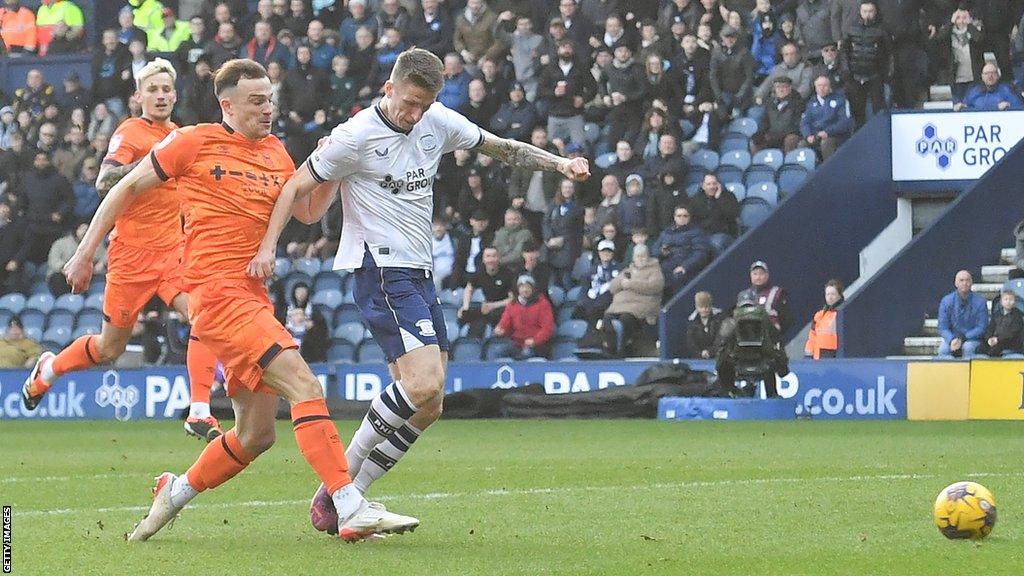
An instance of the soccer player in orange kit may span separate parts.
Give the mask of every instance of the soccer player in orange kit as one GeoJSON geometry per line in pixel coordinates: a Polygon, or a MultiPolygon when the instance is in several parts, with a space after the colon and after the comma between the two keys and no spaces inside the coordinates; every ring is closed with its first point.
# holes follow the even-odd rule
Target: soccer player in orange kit
{"type": "MultiPolygon", "coordinates": [[[[57,378],[65,374],[115,360],[124,352],[139,313],[154,294],[187,319],[188,296],[181,280],[181,258],[184,239],[181,223],[181,208],[175,182],[169,182],[162,185],[157,193],[135,199],[117,219],[109,247],[109,267],[103,305],[104,324],[100,335],[83,335],[57,355],[47,352],[41,355],[23,388],[23,404],[30,410],[35,409],[57,378]]],[[[119,180],[145,158],[153,146],[178,127],[170,120],[176,100],[175,84],[176,72],[169,61],[158,58],[145,66],[136,77],[137,91],[135,96],[142,108],[142,117],[126,119],[113,133],[97,182],[97,190],[102,197],[119,180]]],[[[191,339],[187,352],[191,397],[190,413],[184,425],[186,432],[210,442],[222,433],[219,423],[210,413],[210,392],[214,379],[216,360],[205,345],[191,339]]]]}
{"type": "Polygon", "coordinates": [[[274,443],[278,395],[289,400],[295,438],[302,454],[326,486],[338,511],[338,533],[348,542],[417,528],[419,520],[386,511],[383,506],[367,502],[352,483],[342,442],[330,417],[320,384],[298,352],[294,339],[276,319],[263,280],[273,268],[276,246],[263,242],[268,228],[279,232],[291,216],[293,199],[287,198],[274,207],[295,167],[280,141],[270,133],[273,109],[271,84],[264,68],[253,60],[241,59],[226,62],[215,75],[214,88],[224,115],[222,124],[203,124],[174,130],[154,148],[149,157],[118,182],[102,202],[86,234],[64,271],[71,288],[83,290],[91,279],[93,253],[130,201],[157,193],[162,182],[176,178],[185,211],[186,236],[184,282],[190,290],[189,312],[194,334],[225,366],[227,388],[235,413],[237,425],[208,446],[184,475],[165,472],[156,478],[153,503],[148,515],[126,536],[129,541],[146,541],[175,517],[199,493],[229,481],[274,443]]]}

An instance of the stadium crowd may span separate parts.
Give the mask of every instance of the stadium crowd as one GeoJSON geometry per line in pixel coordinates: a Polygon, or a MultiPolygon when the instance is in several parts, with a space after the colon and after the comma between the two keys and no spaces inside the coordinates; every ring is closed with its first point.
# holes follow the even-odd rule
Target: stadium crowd
{"type": "MultiPolygon", "coordinates": [[[[251,58],[268,67],[278,105],[273,130],[299,163],[334,126],[374,103],[400,51],[416,45],[443,58],[446,81],[437,100],[499,136],[520,139],[569,157],[583,155],[592,160],[592,179],[579,185],[551,173],[511,169],[464,150],[445,157],[434,183],[434,279],[449,310],[450,327],[468,340],[503,336],[501,355],[562,357],[587,332],[615,320],[629,335],[616,354],[652,354],[658,308],[800,183],[818,160],[828,158],[878,109],[921,107],[934,83],[950,85],[955,110],[1000,110],[1023,104],[1014,66],[1024,47],[1018,28],[1024,5],[1006,0],[632,0],[258,0],[129,0],[114,23],[88,22],[72,0],[44,0],[35,12],[17,0],[5,0],[0,15],[3,57],[90,52],[91,76],[48,77],[46,65],[31,70],[13,94],[0,94],[0,292],[61,297],[69,290],[59,274],[100,201],[95,188],[98,169],[121,117],[139,114],[132,75],[156,54],[172,59],[181,78],[175,120],[180,124],[221,121],[211,74],[229,58],[251,58]],[[86,46],[86,30],[95,30],[98,44],[86,46]]],[[[311,361],[346,358],[333,344],[349,342],[352,358],[366,334],[348,328],[348,279],[328,271],[340,237],[339,204],[317,225],[292,221],[282,235],[274,293],[281,318],[311,361]]],[[[175,361],[187,329],[156,307],[139,320],[138,341],[148,343],[150,361],[175,361]]],[[[714,312],[709,295],[701,294],[691,324],[694,356],[708,356],[714,312]]],[[[25,326],[17,319],[13,339],[42,335],[44,325],[25,326]]],[[[842,285],[830,285],[825,312],[841,302],[842,285]]],[[[94,263],[101,295],[104,256],[94,263]]],[[[75,321],[67,329],[89,330],[95,327],[75,321]]],[[[818,358],[823,348],[809,342],[808,352],[818,358]]]]}

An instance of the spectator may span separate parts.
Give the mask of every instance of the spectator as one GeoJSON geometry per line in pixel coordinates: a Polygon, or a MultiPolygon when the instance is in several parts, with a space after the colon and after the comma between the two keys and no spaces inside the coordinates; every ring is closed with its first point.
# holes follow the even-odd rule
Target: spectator
{"type": "Polygon", "coordinates": [[[667,60],[663,59],[663,55],[669,56],[677,49],[678,43],[673,46],[670,38],[661,36],[655,22],[646,20],[640,23],[640,42],[638,50],[638,59],[643,62],[648,75],[655,71],[659,76],[664,70],[664,64],[667,64],[667,60]],[[657,69],[653,68],[656,61],[657,69]],[[654,56],[658,57],[652,60],[654,56]]]}
{"type": "Polygon", "coordinates": [[[712,297],[709,292],[702,291],[695,294],[695,309],[688,319],[688,323],[686,340],[688,351],[696,357],[703,359],[710,359],[716,357],[716,340],[722,323],[721,310],[713,307],[712,297]]]}
{"type": "Polygon", "coordinates": [[[755,62],[748,49],[737,45],[738,31],[730,26],[725,26],[721,33],[721,44],[712,50],[710,62],[710,83],[720,112],[724,117],[734,116],[745,111],[752,104],[755,70],[755,62]]]}
{"type": "Polygon", "coordinates": [[[20,0],[5,0],[5,6],[0,9],[0,39],[10,53],[30,52],[35,52],[37,42],[36,17],[32,10],[21,5],[20,0]]]}
{"type": "Polygon", "coordinates": [[[824,291],[825,306],[815,313],[804,349],[805,355],[816,360],[823,358],[836,358],[839,343],[836,321],[837,317],[837,308],[844,302],[843,285],[839,280],[833,279],[826,283],[824,291]]]}
{"type": "Polygon", "coordinates": [[[831,30],[831,8],[829,0],[800,0],[796,10],[795,30],[794,32],[797,44],[801,47],[804,59],[815,64],[821,60],[821,49],[834,41],[831,30]]]}
{"type": "Polygon", "coordinates": [[[510,301],[494,331],[495,337],[508,337],[512,342],[512,356],[519,361],[535,357],[549,357],[551,350],[550,343],[555,333],[554,316],[551,304],[547,297],[537,289],[535,280],[528,273],[519,277],[517,283],[517,297],[510,301]]]}
{"type": "Polygon", "coordinates": [[[27,259],[35,263],[40,263],[45,260],[50,247],[67,225],[68,220],[73,211],[74,199],[70,183],[53,168],[49,156],[43,152],[35,152],[32,169],[26,170],[19,178],[17,193],[26,218],[26,229],[27,259]]]}
{"type": "Polygon", "coordinates": [[[24,276],[24,264],[28,246],[24,243],[25,225],[24,219],[12,211],[11,206],[5,202],[0,202],[0,291],[5,293],[12,292],[24,292],[26,288],[25,284],[29,279],[24,276]]]}
{"type": "Polygon", "coordinates": [[[685,136],[691,137],[707,118],[710,137],[707,142],[713,146],[717,146],[718,115],[713,113],[715,106],[715,95],[710,82],[710,58],[707,51],[699,47],[696,37],[688,33],[681,41],[682,50],[673,60],[668,72],[671,85],[676,87],[669,96],[668,102],[674,110],[681,111],[681,117],[685,125],[685,136]]]}
{"type": "Polygon", "coordinates": [[[633,262],[611,281],[609,290],[612,294],[612,300],[604,315],[606,322],[614,319],[622,322],[623,332],[623,348],[617,352],[627,357],[633,353],[633,345],[644,324],[653,326],[657,322],[665,280],[657,259],[650,257],[646,244],[638,244],[633,250],[633,262]]]}
{"type": "MultiPolygon", "coordinates": [[[[370,72],[374,65],[376,60],[376,49],[373,43],[374,38],[368,27],[363,26],[356,31],[356,44],[348,53],[350,60],[350,73],[353,77],[365,79],[369,77],[370,72]]],[[[373,89],[369,85],[364,85],[360,88],[359,97],[365,99],[370,97],[373,93],[373,89]]]]}
{"type": "Polygon", "coordinates": [[[458,110],[468,99],[468,90],[469,84],[472,79],[471,75],[465,71],[462,60],[456,53],[448,53],[444,59],[444,67],[445,83],[438,95],[436,100],[453,110],[458,110]]]}
{"type": "Polygon", "coordinates": [[[205,31],[206,29],[205,21],[199,16],[193,16],[189,21],[190,36],[181,43],[178,48],[175,55],[181,68],[182,72],[192,72],[198,60],[204,53],[205,47],[207,40],[205,31]]]}
{"type": "Polygon", "coordinates": [[[118,22],[119,28],[116,32],[118,41],[123,47],[127,48],[128,44],[133,40],[145,40],[147,37],[147,32],[140,27],[135,25],[135,16],[131,6],[124,5],[118,12],[118,22]]]}
{"type": "Polygon", "coordinates": [[[367,84],[375,94],[382,94],[383,85],[389,78],[399,55],[405,50],[406,46],[398,30],[394,28],[386,28],[381,43],[378,47],[367,84]]]}
{"type": "Polygon", "coordinates": [[[452,274],[455,260],[455,248],[448,230],[447,222],[442,218],[434,218],[432,225],[432,258],[433,266],[432,277],[436,290],[440,291],[452,274]]]}
{"type": "Polygon", "coordinates": [[[469,120],[478,126],[483,127],[488,127],[497,110],[498,103],[487,99],[486,89],[483,82],[478,79],[470,80],[468,91],[468,100],[462,105],[458,111],[469,120]]]}
{"type": "Polygon", "coordinates": [[[955,290],[942,298],[939,306],[938,323],[942,341],[939,350],[939,356],[968,357],[975,355],[988,326],[989,316],[985,299],[971,291],[973,279],[969,271],[961,270],[955,275],[955,290]]]}
{"type": "Polygon", "coordinates": [[[515,273],[517,275],[527,274],[534,279],[537,292],[546,296],[549,294],[549,290],[552,273],[552,268],[548,263],[541,261],[541,251],[539,243],[532,239],[524,245],[522,261],[515,273]]]}
{"type": "Polygon", "coordinates": [[[226,62],[236,57],[241,46],[241,42],[236,33],[235,25],[230,22],[226,22],[219,25],[217,35],[205,45],[205,52],[210,55],[211,66],[214,70],[218,69],[226,62]]]}
{"type": "Polygon", "coordinates": [[[987,111],[1005,110],[1011,107],[1022,106],[1021,97],[1007,84],[1000,81],[1001,74],[999,69],[993,64],[984,64],[981,74],[981,83],[973,85],[968,91],[964,101],[954,106],[954,110],[987,111]]]}
{"type": "Polygon", "coordinates": [[[374,17],[375,34],[378,39],[383,38],[387,28],[393,28],[400,31],[404,31],[408,25],[409,17],[408,12],[405,7],[400,5],[398,0],[379,0],[377,3],[377,11],[374,17]]]}
{"type": "Polygon", "coordinates": [[[455,50],[469,66],[475,66],[478,60],[486,55],[491,58],[502,57],[505,47],[493,34],[498,21],[498,16],[490,10],[485,0],[468,0],[466,7],[455,19],[455,27],[452,43],[455,50]]]}
{"type": "MultiPolygon", "coordinates": [[[[63,268],[74,255],[88,228],[88,222],[80,222],[71,232],[55,241],[50,248],[47,260],[48,268],[46,281],[52,294],[56,297],[70,292],[71,290],[64,277],[63,268]]],[[[107,261],[106,247],[101,244],[93,258],[93,274],[101,274],[105,272],[107,261]]]]}
{"type": "Polygon", "coordinates": [[[280,44],[274,35],[271,24],[265,21],[255,22],[253,37],[239,49],[239,57],[252,59],[267,67],[272,60],[283,66],[287,66],[290,59],[290,55],[285,47],[280,44]]]}
{"type": "Polygon", "coordinates": [[[326,42],[324,34],[324,26],[322,22],[314,19],[309,22],[306,33],[306,39],[305,44],[310,48],[312,56],[312,63],[315,68],[325,71],[330,70],[333,58],[337,53],[336,47],[326,42]]]}
{"type": "Polygon", "coordinates": [[[77,71],[71,70],[63,80],[64,88],[63,93],[58,95],[56,102],[64,117],[69,117],[72,111],[78,108],[85,110],[89,109],[91,100],[89,94],[81,83],[80,77],[77,71]]]}
{"type": "Polygon", "coordinates": [[[523,85],[526,91],[526,96],[529,101],[533,102],[536,96],[538,84],[538,56],[543,40],[541,36],[533,32],[533,24],[529,17],[519,16],[516,21],[515,32],[510,36],[511,58],[515,75],[515,80],[523,85]]]}
{"type": "Polygon", "coordinates": [[[642,169],[642,164],[641,159],[634,155],[634,151],[632,146],[627,140],[621,140],[616,143],[615,152],[616,157],[614,162],[608,169],[608,173],[615,176],[618,180],[621,186],[625,186],[627,177],[632,174],[639,173],[642,169]]]}
{"type": "Polygon", "coordinates": [[[475,273],[471,275],[465,287],[463,304],[458,313],[459,325],[469,325],[469,337],[483,338],[488,325],[493,327],[500,321],[505,308],[513,298],[513,277],[510,270],[500,264],[497,249],[492,246],[483,248],[482,267],[478,267],[475,273]],[[471,302],[474,290],[480,288],[485,302],[479,303],[471,302]]]}
{"type": "Polygon", "coordinates": [[[671,30],[675,35],[675,26],[681,26],[688,31],[695,30],[699,22],[701,11],[698,0],[671,0],[670,2],[664,3],[659,16],[658,25],[661,30],[671,30]]]}
{"type": "Polygon", "coordinates": [[[638,246],[642,245],[646,247],[649,254],[656,238],[652,238],[646,227],[637,227],[632,232],[630,236],[630,240],[627,244],[622,261],[622,266],[628,266],[632,264],[635,250],[638,246]]]}
{"type": "Polygon", "coordinates": [[[650,195],[645,192],[643,178],[638,174],[631,174],[626,179],[625,189],[626,193],[619,203],[619,209],[618,224],[624,234],[631,235],[636,229],[645,227],[649,217],[650,205],[650,195]]]}
{"type": "MultiPolygon", "coordinates": [[[[638,163],[658,156],[660,139],[663,134],[675,134],[674,127],[669,125],[667,119],[667,112],[657,107],[652,107],[644,116],[640,132],[630,147],[638,163]]],[[[637,170],[630,166],[627,173],[621,175],[620,182],[624,183],[625,176],[637,170]]],[[[616,171],[625,170],[626,168],[617,168],[613,165],[612,169],[616,171]]],[[[618,144],[616,144],[616,151],[618,154],[618,144]]]]}
{"type": "Polygon", "coordinates": [[[854,130],[853,122],[850,116],[848,104],[843,96],[832,92],[831,83],[826,75],[815,79],[815,95],[809,100],[800,124],[801,135],[805,141],[803,145],[816,149],[824,160],[829,158],[849,136],[854,130]]]}
{"type": "Polygon", "coordinates": [[[6,332],[0,342],[0,368],[19,369],[32,368],[42,351],[40,344],[26,336],[20,318],[14,317],[9,320],[6,332]]]}
{"type": "MultiPolygon", "coordinates": [[[[15,119],[14,109],[9,106],[0,107],[0,151],[10,149],[12,137],[16,134],[20,134],[20,126],[15,119]]],[[[7,168],[0,171],[0,183],[6,182],[8,177],[12,176],[16,166],[8,166],[0,159],[0,168],[7,168]]]]}
{"type": "Polygon", "coordinates": [[[147,48],[153,52],[175,52],[191,35],[190,26],[188,22],[177,20],[174,10],[170,8],[163,8],[160,28],[149,30],[147,38],[147,48]]]}
{"type": "Polygon", "coordinates": [[[810,65],[801,58],[800,53],[796,45],[791,42],[782,46],[782,62],[772,68],[771,72],[757,90],[756,103],[760,106],[767,100],[776,80],[785,77],[790,79],[792,87],[796,90],[801,98],[805,100],[811,95],[812,85],[812,70],[810,65]]]}
{"type": "Polygon", "coordinates": [[[51,39],[56,37],[57,29],[66,30],[66,37],[78,41],[84,38],[84,19],[82,11],[72,0],[43,0],[36,13],[36,22],[38,46],[40,55],[45,55],[51,39]]]}
{"type": "Polygon", "coordinates": [[[348,5],[349,15],[340,25],[341,45],[342,49],[347,53],[356,46],[356,32],[361,28],[366,27],[368,31],[374,26],[372,13],[367,10],[366,0],[349,0],[348,5]]]}
{"type": "Polygon", "coordinates": [[[439,5],[439,0],[421,0],[421,10],[410,17],[403,35],[410,44],[429,51],[441,58],[453,49],[452,42],[454,27],[451,16],[447,9],[442,9],[439,5]]]}
{"type": "Polygon", "coordinates": [[[287,310],[285,328],[287,329],[301,349],[306,333],[312,326],[312,322],[307,318],[305,309],[302,307],[292,307],[287,310]]]}
{"type": "Polygon", "coordinates": [[[619,205],[622,198],[622,190],[618,180],[614,175],[608,174],[601,180],[601,189],[602,199],[600,203],[596,208],[595,217],[595,225],[600,228],[609,223],[617,223],[620,210],[619,205]]]}
{"type": "Polygon", "coordinates": [[[653,252],[660,256],[660,266],[665,279],[665,287],[668,296],[675,294],[700,272],[712,258],[711,248],[706,233],[693,223],[690,209],[685,206],[678,206],[674,212],[674,227],[663,231],[653,247],[653,252]]]}
{"type": "Polygon", "coordinates": [[[709,173],[702,179],[700,192],[691,200],[689,205],[692,209],[693,223],[700,227],[707,236],[715,255],[720,254],[734,241],[738,234],[737,220],[740,209],[739,204],[734,194],[722,186],[716,175],[709,173]]]}
{"type": "Polygon", "coordinates": [[[478,209],[469,216],[470,234],[457,237],[454,268],[451,278],[447,285],[452,288],[465,286],[474,273],[483,266],[482,257],[484,248],[492,245],[494,234],[489,228],[490,219],[487,212],[482,209],[478,209]]]}
{"type": "Polygon", "coordinates": [[[321,135],[321,127],[326,121],[326,98],[329,94],[329,82],[325,73],[312,65],[312,52],[309,46],[301,45],[296,50],[296,66],[286,74],[282,84],[280,108],[282,116],[286,116],[286,128],[288,135],[286,146],[293,159],[301,160],[311,153],[321,135]]]}
{"type": "Polygon", "coordinates": [[[114,116],[110,113],[106,103],[100,102],[95,105],[90,116],[89,126],[87,130],[87,137],[93,143],[93,147],[98,153],[107,151],[105,147],[101,147],[96,144],[97,139],[104,138],[108,141],[116,126],[114,116]]]}
{"type": "Polygon", "coordinates": [[[845,80],[849,74],[845,59],[839,51],[836,42],[830,42],[821,48],[821,55],[820,62],[815,65],[812,71],[812,78],[817,79],[818,77],[825,76],[830,80],[831,85],[835,91],[842,91],[845,84],[845,80]]]}
{"type": "Polygon", "coordinates": [[[575,44],[580,46],[587,45],[594,32],[594,25],[587,17],[580,13],[576,0],[559,0],[558,5],[559,13],[557,17],[565,31],[568,39],[572,40],[575,44]]]}
{"type": "Polygon", "coordinates": [[[339,124],[348,120],[354,107],[359,86],[357,79],[349,75],[349,59],[345,56],[340,54],[334,57],[332,64],[332,74],[330,78],[330,94],[327,105],[329,113],[333,123],[339,124]]]}
{"type": "MultiPolygon", "coordinates": [[[[752,23],[752,32],[751,55],[756,63],[755,80],[760,83],[772,70],[776,64],[776,55],[779,45],[779,38],[777,34],[777,19],[769,0],[756,0],[755,8],[749,16],[752,23]]],[[[735,28],[737,23],[730,23],[735,28]]]]}
{"type": "Polygon", "coordinates": [[[800,144],[801,138],[800,125],[802,115],[804,111],[804,100],[793,89],[792,80],[787,76],[781,76],[773,80],[773,92],[764,103],[765,115],[758,131],[751,140],[751,149],[753,153],[765,148],[780,148],[786,153],[790,152],[800,144]]]}
{"type": "Polygon", "coordinates": [[[504,226],[495,232],[494,247],[498,250],[499,262],[503,267],[517,266],[522,259],[523,247],[529,242],[533,240],[533,236],[529,229],[523,226],[523,219],[522,214],[518,209],[510,208],[504,214],[504,226]]]}
{"type": "Polygon", "coordinates": [[[489,222],[503,222],[505,209],[509,206],[507,198],[501,195],[499,191],[490,189],[484,186],[482,170],[474,165],[466,172],[465,184],[458,198],[454,214],[461,216],[474,213],[478,208],[487,212],[489,222]]]}
{"type": "MultiPolygon", "coordinates": [[[[605,121],[608,132],[608,141],[614,143],[624,139],[634,139],[639,129],[642,106],[645,96],[646,81],[643,68],[633,58],[632,50],[628,44],[617,44],[614,50],[614,58],[605,71],[608,78],[608,92],[604,97],[604,104],[610,109],[605,121]]],[[[617,17],[610,17],[608,21],[617,20],[617,17]]]]}
{"type": "Polygon", "coordinates": [[[586,277],[587,283],[582,286],[588,289],[577,303],[572,317],[586,320],[591,326],[602,317],[612,302],[611,283],[619,274],[620,266],[615,260],[615,243],[610,240],[601,240],[598,244],[598,259],[591,263],[589,271],[586,277]]]}
{"type": "Polygon", "coordinates": [[[564,178],[560,183],[550,211],[544,221],[544,238],[547,251],[547,261],[551,266],[557,282],[563,287],[570,285],[569,278],[575,262],[582,250],[583,222],[583,208],[576,198],[576,183],[564,178]]]}
{"type": "Polygon", "coordinates": [[[603,33],[599,31],[592,35],[588,42],[591,47],[596,50],[602,49],[606,49],[614,53],[618,47],[632,44],[632,40],[627,34],[621,18],[617,15],[613,14],[604,19],[604,28],[603,33]]]}
{"type": "MultiPolygon", "coordinates": [[[[128,50],[131,60],[131,67],[132,77],[135,78],[148,63],[146,52],[146,44],[145,40],[132,40],[128,46],[128,50]]],[[[129,98],[129,107],[133,102],[129,98]]],[[[138,104],[136,100],[135,104],[138,104]]]]}
{"type": "MultiPolygon", "coordinates": [[[[544,215],[547,211],[549,199],[553,198],[561,176],[556,172],[550,172],[514,167],[507,182],[508,194],[510,198],[523,198],[522,210],[528,226],[535,238],[539,238],[542,230],[544,215]]],[[[549,151],[554,153],[554,148],[548,143],[546,132],[543,127],[539,126],[533,130],[531,137],[531,143],[538,148],[549,151]]]]}
{"type": "Polygon", "coordinates": [[[42,72],[37,69],[32,69],[26,74],[26,87],[15,89],[12,106],[16,114],[27,110],[33,118],[41,116],[44,109],[53,104],[56,96],[53,86],[45,81],[42,72]]]}
{"type": "Polygon", "coordinates": [[[677,86],[672,84],[672,78],[667,72],[668,61],[662,58],[659,53],[650,53],[642,61],[644,66],[645,94],[641,109],[650,109],[655,101],[664,104],[672,101],[677,86]]]}
{"type": "Polygon", "coordinates": [[[63,145],[57,148],[53,155],[53,163],[58,172],[69,181],[74,181],[81,169],[82,163],[91,151],[89,144],[86,139],[84,127],[73,125],[68,128],[63,145]]]}
{"type": "Polygon", "coordinates": [[[984,65],[984,45],[985,35],[980,21],[972,20],[970,12],[959,8],[953,14],[950,22],[943,25],[932,39],[931,52],[936,60],[935,66],[940,71],[938,80],[951,86],[954,105],[963,101],[972,83],[982,81],[981,73],[984,65]]]}
{"type": "Polygon", "coordinates": [[[162,3],[158,0],[129,0],[129,4],[133,9],[133,21],[147,33],[152,33],[160,30],[164,27],[163,16],[164,9],[162,3]]]}
{"type": "Polygon", "coordinates": [[[37,134],[38,139],[35,145],[35,149],[46,153],[51,156],[58,150],[59,146],[57,126],[54,122],[46,121],[40,124],[37,134]]]}
{"type": "Polygon", "coordinates": [[[312,17],[307,10],[307,3],[303,0],[290,0],[289,5],[289,11],[285,19],[285,29],[289,30],[295,37],[301,37],[306,33],[309,23],[312,19],[312,17]]]}
{"type": "Polygon", "coordinates": [[[489,126],[492,132],[499,137],[522,141],[529,141],[532,130],[537,123],[538,114],[534,105],[525,99],[526,95],[526,88],[522,83],[516,82],[512,87],[509,93],[509,101],[501,105],[490,121],[489,126]]]}
{"type": "Polygon", "coordinates": [[[1017,305],[1015,292],[1005,289],[1001,291],[999,307],[994,305],[989,323],[977,351],[981,354],[985,354],[991,357],[998,357],[1012,355],[1020,355],[1022,351],[1022,336],[1024,336],[1024,317],[1017,305]]]}
{"type": "Polygon", "coordinates": [[[82,162],[80,175],[73,185],[73,193],[75,197],[75,205],[73,213],[76,220],[87,221],[91,219],[98,207],[100,199],[97,193],[95,185],[99,169],[99,161],[93,157],[87,157],[82,162]]]}
{"type": "Polygon", "coordinates": [[[857,126],[862,126],[866,120],[866,106],[870,99],[873,114],[885,109],[885,103],[883,91],[891,60],[891,39],[877,19],[877,6],[874,0],[861,0],[858,20],[852,24],[843,37],[843,48],[849,68],[849,77],[845,83],[846,94],[857,126]]]}
{"type": "Polygon", "coordinates": [[[649,231],[656,237],[664,230],[670,228],[674,225],[674,211],[677,206],[688,206],[689,198],[682,186],[682,181],[678,180],[672,172],[664,172],[659,174],[658,180],[651,194],[651,214],[648,221],[649,231]]]}
{"type": "Polygon", "coordinates": [[[753,263],[750,268],[751,287],[739,292],[737,302],[749,299],[764,307],[772,325],[778,332],[780,336],[784,336],[791,325],[792,319],[788,303],[788,295],[783,288],[771,285],[768,267],[764,261],[758,260],[753,263]]]}
{"type": "MultiPolygon", "coordinates": [[[[275,12],[273,0],[258,0],[256,11],[249,15],[245,29],[250,38],[254,33],[255,25],[259,21],[267,22],[271,27],[271,35],[275,36],[280,30],[284,28],[284,18],[275,12]]],[[[288,5],[285,4],[280,7],[285,10],[288,5]]]]}
{"type": "Polygon", "coordinates": [[[182,119],[187,124],[194,124],[204,122],[221,122],[221,111],[218,99],[214,93],[213,75],[211,65],[211,58],[204,54],[197,60],[191,77],[187,80],[182,111],[182,119]]]}
{"type": "Polygon", "coordinates": [[[677,180],[684,180],[688,171],[687,165],[679,151],[677,138],[669,133],[664,133],[659,138],[657,155],[646,160],[644,164],[643,173],[644,179],[652,184],[656,183],[659,174],[670,172],[675,175],[677,180]]]}
{"type": "MultiPolygon", "coordinates": [[[[329,339],[328,327],[323,315],[316,311],[309,315],[304,311],[299,311],[305,318],[305,330],[300,347],[300,354],[307,363],[325,362],[329,339]]],[[[294,314],[296,322],[298,314],[294,314]]]]}
{"type": "Polygon", "coordinates": [[[542,67],[537,98],[547,106],[548,114],[548,134],[550,138],[566,140],[580,144],[585,143],[583,114],[584,103],[592,98],[595,92],[595,83],[585,66],[577,65],[574,44],[568,40],[558,44],[557,52],[558,56],[557,60],[542,67]]]}

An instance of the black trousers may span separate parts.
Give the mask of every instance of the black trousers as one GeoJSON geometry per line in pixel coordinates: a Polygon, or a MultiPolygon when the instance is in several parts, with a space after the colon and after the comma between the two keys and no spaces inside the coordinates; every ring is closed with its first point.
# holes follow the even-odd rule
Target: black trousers
{"type": "Polygon", "coordinates": [[[880,76],[864,82],[851,78],[846,84],[846,91],[852,114],[858,127],[863,126],[866,121],[867,103],[871,101],[873,113],[877,113],[885,109],[883,82],[880,76]]]}

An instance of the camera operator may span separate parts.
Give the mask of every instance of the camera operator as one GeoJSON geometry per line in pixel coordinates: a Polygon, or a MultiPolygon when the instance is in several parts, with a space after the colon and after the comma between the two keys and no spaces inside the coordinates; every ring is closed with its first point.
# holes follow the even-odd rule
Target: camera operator
{"type": "Polygon", "coordinates": [[[762,381],[764,389],[764,398],[778,397],[775,375],[783,376],[789,372],[788,358],[781,344],[780,334],[765,306],[760,303],[749,290],[741,292],[732,315],[723,320],[719,333],[719,343],[716,364],[719,386],[722,393],[731,397],[753,397],[756,393],[756,382],[762,381]]]}

